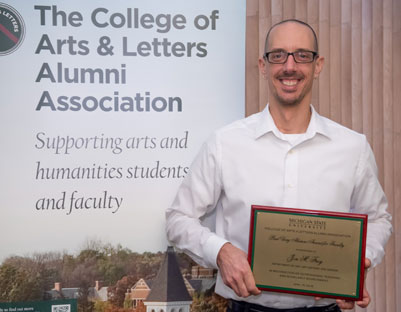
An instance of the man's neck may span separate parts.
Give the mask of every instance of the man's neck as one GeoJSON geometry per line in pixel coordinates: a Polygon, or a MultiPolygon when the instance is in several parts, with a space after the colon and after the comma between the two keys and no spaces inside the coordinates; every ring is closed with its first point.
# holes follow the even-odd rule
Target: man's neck
{"type": "Polygon", "coordinates": [[[310,121],[311,115],[311,109],[309,104],[307,105],[281,106],[283,105],[271,103],[269,106],[269,110],[272,117],[278,130],[283,133],[288,134],[305,133],[308,127],[310,121]]]}

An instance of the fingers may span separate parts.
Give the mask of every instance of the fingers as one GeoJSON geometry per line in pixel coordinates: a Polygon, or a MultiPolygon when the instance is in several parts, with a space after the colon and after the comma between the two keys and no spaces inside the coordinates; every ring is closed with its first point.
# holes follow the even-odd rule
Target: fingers
{"type": "Polygon", "coordinates": [[[364,287],[363,293],[363,297],[362,301],[357,301],[356,304],[362,308],[366,308],[369,304],[371,300],[370,296],[366,288],[364,287]]]}
{"type": "Polygon", "coordinates": [[[261,293],[261,292],[256,286],[254,278],[248,262],[247,260],[246,253],[230,244],[231,243],[226,243],[220,250],[217,259],[217,263],[219,267],[221,275],[223,280],[226,285],[233,289],[237,296],[243,297],[247,297],[251,295],[257,295],[261,293]]]}
{"type": "MultiPolygon", "coordinates": [[[[371,301],[371,299],[366,287],[366,283],[364,284],[363,293],[363,297],[361,301],[357,301],[356,304],[362,308],[366,308],[369,304],[371,301]]],[[[371,267],[371,263],[370,259],[366,258],[365,259],[365,270],[369,269],[371,267]]],[[[366,276],[365,274],[365,278],[366,280],[366,276]]]]}
{"type": "Polygon", "coordinates": [[[365,269],[369,269],[371,267],[371,263],[370,259],[366,258],[365,259],[365,269]]]}
{"type": "Polygon", "coordinates": [[[233,289],[236,294],[241,297],[247,297],[251,294],[252,286],[250,286],[248,290],[248,285],[252,285],[252,283],[248,281],[245,281],[246,269],[245,269],[239,265],[236,265],[235,269],[230,269],[225,266],[220,266],[220,269],[223,280],[226,285],[233,289]]]}
{"type": "Polygon", "coordinates": [[[349,301],[337,299],[336,302],[340,309],[346,310],[349,309],[353,309],[354,307],[354,303],[353,301],[349,301]]]}
{"type": "MultiPolygon", "coordinates": [[[[337,304],[340,308],[345,310],[349,309],[353,309],[355,304],[353,301],[340,300],[336,300],[337,304]]],[[[356,301],[356,303],[359,307],[364,308],[366,308],[369,304],[371,300],[371,299],[367,291],[365,289],[364,291],[364,295],[362,301],[356,301]]]]}
{"type": "Polygon", "coordinates": [[[256,287],[256,284],[254,278],[254,277],[250,268],[248,264],[248,269],[246,274],[245,275],[244,282],[247,289],[250,294],[254,295],[258,295],[262,292],[256,287]]]}
{"type": "Polygon", "coordinates": [[[250,294],[244,281],[242,269],[237,268],[236,270],[232,271],[231,271],[226,268],[227,269],[221,270],[224,283],[228,286],[233,289],[237,296],[244,297],[248,297],[250,294]]]}
{"type": "MultiPolygon", "coordinates": [[[[363,296],[361,301],[356,301],[356,303],[358,306],[362,308],[366,308],[369,304],[371,301],[371,299],[369,293],[366,288],[366,283],[364,286],[363,292],[363,296]]],[[[353,309],[355,304],[354,302],[342,300],[336,300],[337,303],[340,308],[345,310],[348,309],[353,309]]],[[[369,259],[366,259],[365,262],[365,267],[368,268],[369,268],[371,264],[369,259]]]]}

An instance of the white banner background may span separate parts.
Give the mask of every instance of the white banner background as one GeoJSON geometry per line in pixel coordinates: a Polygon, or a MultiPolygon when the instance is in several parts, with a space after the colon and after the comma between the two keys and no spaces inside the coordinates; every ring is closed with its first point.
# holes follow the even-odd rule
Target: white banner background
{"type": "MultiPolygon", "coordinates": [[[[24,42],[14,53],[0,57],[1,76],[0,141],[2,157],[0,164],[0,260],[14,254],[24,255],[28,253],[65,250],[73,252],[87,239],[94,238],[127,247],[136,252],[165,250],[166,244],[164,221],[164,211],[171,202],[186,170],[202,144],[214,129],[244,116],[245,26],[245,1],[218,0],[194,1],[175,0],[99,1],[15,1],[5,2],[16,9],[24,19],[26,32],[24,42]],[[73,96],[80,97],[79,103],[90,96],[98,100],[106,96],[114,98],[116,93],[121,103],[125,97],[145,96],[148,91],[150,98],[181,98],[182,111],[150,111],[113,111],[61,110],[64,106],[58,103],[58,98],[65,95],[67,103],[73,96]],[[125,75],[125,84],[112,78],[110,83],[66,82],[63,74],[58,72],[58,65],[70,71],[70,78],[74,69],[117,69],[121,77],[125,75]],[[160,24],[145,22],[137,28],[129,28],[122,18],[136,8],[140,16],[147,13],[156,18],[159,14],[182,15],[186,21],[169,28],[164,23],[166,18],[159,17],[160,24]],[[77,172],[85,168],[92,168],[95,173],[89,178],[44,178],[45,170],[60,169],[77,172]],[[78,209],[88,198],[103,198],[106,191],[106,201],[101,209],[78,209]],[[98,8],[105,8],[94,17],[98,23],[110,23],[111,16],[116,13],[113,22],[124,25],[120,27],[97,27],[91,17],[98,8]],[[68,138],[76,143],[76,148],[56,150],[52,143],[68,138]],[[113,48],[111,55],[99,55],[106,50],[98,48],[108,37],[113,48]],[[132,176],[136,166],[148,170],[152,177],[146,178],[132,176]],[[162,167],[174,168],[175,174],[164,178],[160,177],[162,167]],[[99,145],[106,138],[119,145],[114,148],[99,145]],[[167,139],[181,143],[170,148],[162,146],[167,139]],[[80,146],[84,139],[98,137],[97,145],[92,138],[87,147],[80,146]],[[51,82],[51,74],[58,80],[60,75],[63,82],[51,82]],[[138,55],[138,44],[142,45],[144,56],[138,55]],[[172,54],[172,44],[179,42],[176,52],[172,54]],[[105,172],[116,177],[112,178],[103,177],[105,172]],[[114,197],[121,201],[119,209],[114,197]],[[53,102],[55,110],[51,109],[50,98],[53,102]],[[62,18],[67,15],[65,26],[62,18]]],[[[112,101],[105,101],[106,107],[114,107],[112,101]]],[[[89,107],[93,107],[93,100],[88,100],[89,107]]],[[[86,202],[93,205],[92,199],[86,202]]]]}

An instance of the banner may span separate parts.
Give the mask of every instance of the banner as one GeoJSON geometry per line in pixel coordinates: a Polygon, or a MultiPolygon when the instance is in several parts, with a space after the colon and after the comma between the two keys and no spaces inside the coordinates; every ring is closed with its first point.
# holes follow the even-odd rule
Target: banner
{"type": "Polygon", "coordinates": [[[166,250],[164,213],[201,145],[215,129],[244,116],[245,56],[245,1],[221,0],[217,1],[149,0],[125,1],[20,1],[14,0],[0,3],[0,63],[1,67],[0,140],[2,159],[0,166],[0,261],[10,255],[65,250],[73,252],[87,239],[95,238],[140,252],[166,250]]]}

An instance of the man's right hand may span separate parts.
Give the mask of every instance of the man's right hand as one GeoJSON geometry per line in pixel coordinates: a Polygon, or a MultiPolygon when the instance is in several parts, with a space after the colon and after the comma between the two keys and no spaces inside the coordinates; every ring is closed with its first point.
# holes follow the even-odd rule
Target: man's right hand
{"type": "Polygon", "coordinates": [[[252,271],[247,260],[247,254],[240,249],[235,247],[230,243],[225,243],[219,251],[217,258],[217,264],[224,283],[232,289],[240,297],[247,297],[251,295],[259,295],[261,292],[256,286],[252,271]]]}

